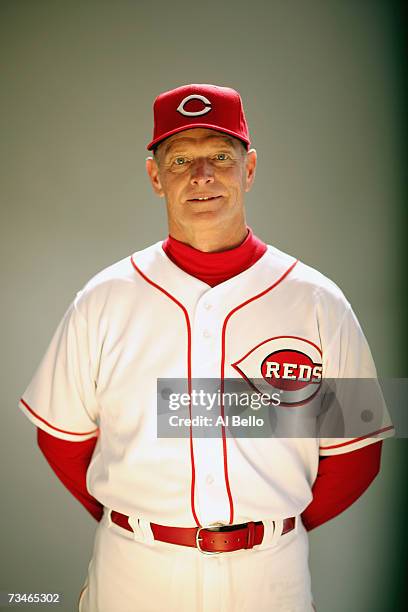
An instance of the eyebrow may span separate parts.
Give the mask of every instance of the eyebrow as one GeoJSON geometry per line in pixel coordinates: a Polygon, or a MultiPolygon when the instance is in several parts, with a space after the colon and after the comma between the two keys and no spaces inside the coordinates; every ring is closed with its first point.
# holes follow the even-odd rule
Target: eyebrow
{"type": "MultiPolygon", "coordinates": [[[[167,144],[164,150],[164,154],[166,154],[172,149],[176,147],[180,147],[185,143],[197,142],[197,139],[184,137],[172,142],[167,144]]],[[[232,138],[227,136],[223,136],[216,134],[218,135],[212,135],[208,136],[205,140],[215,139],[223,141],[226,144],[234,148],[234,144],[232,138]]]]}

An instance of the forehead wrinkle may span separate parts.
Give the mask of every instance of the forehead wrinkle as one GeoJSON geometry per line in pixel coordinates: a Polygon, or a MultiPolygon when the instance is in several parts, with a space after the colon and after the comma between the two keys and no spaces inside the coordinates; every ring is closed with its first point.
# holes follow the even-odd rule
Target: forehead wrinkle
{"type": "Polygon", "coordinates": [[[167,144],[164,151],[165,154],[169,152],[173,148],[184,145],[182,143],[191,143],[195,144],[203,140],[206,141],[213,139],[218,139],[229,145],[234,148],[234,144],[232,138],[225,136],[217,134],[210,134],[204,138],[185,137],[185,136],[167,144]]]}

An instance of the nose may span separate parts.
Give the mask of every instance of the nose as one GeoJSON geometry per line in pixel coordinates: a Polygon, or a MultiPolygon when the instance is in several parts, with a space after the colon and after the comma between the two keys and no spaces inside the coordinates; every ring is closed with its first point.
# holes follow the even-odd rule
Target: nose
{"type": "Polygon", "coordinates": [[[204,158],[201,158],[194,161],[191,170],[191,184],[197,186],[201,186],[213,183],[214,181],[214,171],[211,163],[204,158]]]}

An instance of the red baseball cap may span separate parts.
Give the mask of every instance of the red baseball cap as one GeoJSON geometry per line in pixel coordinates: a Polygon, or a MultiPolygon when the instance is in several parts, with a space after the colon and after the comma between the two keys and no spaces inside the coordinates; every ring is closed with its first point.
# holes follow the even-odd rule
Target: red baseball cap
{"type": "Polygon", "coordinates": [[[236,90],[228,87],[222,87],[209,84],[190,84],[162,93],[155,99],[153,107],[154,117],[154,126],[153,139],[146,148],[150,150],[161,141],[174,134],[189,129],[199,127],[213,129],[231,135],[243,141],[248,149],[250,144],[248,128],[240,95],[236,90]]]}

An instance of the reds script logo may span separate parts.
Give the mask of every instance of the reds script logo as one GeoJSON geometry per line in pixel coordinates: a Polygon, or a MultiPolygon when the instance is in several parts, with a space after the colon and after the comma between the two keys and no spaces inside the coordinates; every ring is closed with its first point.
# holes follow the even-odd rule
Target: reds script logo
{"type": "Polygon", "coordinates": [[[176,110],[180,113],[185,116],[198,116],[203,115],[209,112],[212,108],[211,103],[206,97],[198,94],[193,94],[184,98],[176,110]],[[203,102],[204,106],[201,110],[195,111],[189,111],[184,108],[185,104],[191,100],[198,100],[203,102]]]}
{"type": "Polygon", "coordinates": [[[280,393],[280,406],[294,406],[304,404],[315,396],[321,386],[322,378],[322,353],[318,346],[306,339],[290,336],[283,336],[269,339],[259,344],[232,365],[249,384],[257,391],[261,393],[280,393]]]}

